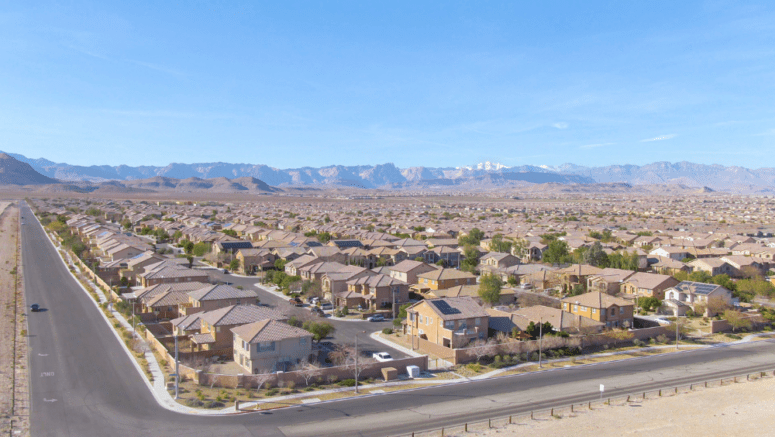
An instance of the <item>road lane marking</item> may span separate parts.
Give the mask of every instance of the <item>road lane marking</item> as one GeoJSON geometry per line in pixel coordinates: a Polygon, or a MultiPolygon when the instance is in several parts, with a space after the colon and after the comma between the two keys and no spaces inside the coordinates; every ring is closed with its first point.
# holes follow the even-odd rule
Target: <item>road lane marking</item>
{"type": "Polygon", "coordinates": [[[47,354],[43,354],[39,353],[38,356],[45,357],[49,355],[47,354]]]}
{"type": "Polygon", "coordinates": [[[55,372],[42,372],[40,376],[41,377],[50,377],[55,375],[55,372]]]}
{"type": "Polygon", "coordinates": [[[48,399],[44,398],[44,400],[43,398],[44,402],[55,402],[58,400],[56,399],[48,399]]]}

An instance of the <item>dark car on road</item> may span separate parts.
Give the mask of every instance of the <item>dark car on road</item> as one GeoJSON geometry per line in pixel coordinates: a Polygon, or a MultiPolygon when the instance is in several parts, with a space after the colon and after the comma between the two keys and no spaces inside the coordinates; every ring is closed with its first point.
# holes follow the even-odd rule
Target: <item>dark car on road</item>
{"type": "Polygon", "coordinates": [[[39,304],[33,304],[30,306],[30,310],[33,312],[38,312],[40,311],[40,307],[39,304]]]}
{"type": "Polygon", "coordinates": [[[296,297],[289,300],[289,302],[290,304],[298,307],[299,306],[303,306],[303,302],[300,298],[296,297]]]}
{"type": "Polygon", "coordinates": [[[324,311],[318,307],[314,306],[316,307],[312,307],[311,312],[316,315],[320,317],[323,317],[324,315],[324,311]]]}
{"type": "Polygon", "coordinates": [[[376,314],[367,318],[368,321],[371,322],[381,322],[385,321],[385,317],[384,316],[380,314],[376,314]]]}

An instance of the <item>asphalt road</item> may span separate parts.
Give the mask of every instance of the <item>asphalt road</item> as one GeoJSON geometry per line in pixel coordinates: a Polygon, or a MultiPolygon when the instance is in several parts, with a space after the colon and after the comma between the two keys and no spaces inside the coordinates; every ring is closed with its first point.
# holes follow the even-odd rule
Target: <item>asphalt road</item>
{"type": "MultiPolygon", "coordinates": [[[[35,220],[30,218],[22,230],[24,277],[28,304],[39,303],[47,311],[29,314],[32,436],[115,437],[144,435],[153,436],[259,436],[392,435],[506,414],[597,399],[599,383],[605,384],[609,395],[647,390],[775,367],[775,342],[764,341],[592,366],[584,366],[496,379],[291,408],[272,412],[213,417],[187,415],[171,412],[158,406],[143,380],[88,296],[70,276],[35,220]]],[[[22,214],[28,218],[31,213],[25,206],[22,214]]]]}

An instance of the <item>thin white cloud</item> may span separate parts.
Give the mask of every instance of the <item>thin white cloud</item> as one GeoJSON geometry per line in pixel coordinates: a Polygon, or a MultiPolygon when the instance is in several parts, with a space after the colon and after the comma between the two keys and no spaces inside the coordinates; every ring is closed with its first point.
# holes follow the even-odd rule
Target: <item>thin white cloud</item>
{"type": "Polygon", "coordinates": [[[649,142],[666,140],[671,139],[677,136],[676,134],[667,134],[669,135],[664,135],[657,137],[648,139],[644,139],[639,142],[649,142]]]}
{"type": "Polygon", "coordinates": [[[595,144],[589,144],[580,146],[579,149],[590,149],[608,146],[611,145],[615,144],[613,143],[597,143],[595,144]]]}
{"type": "Polygon", "coordinates": [[[126,59],[125,61],[133,64],[151,69],[157,71],[161,72],[180,77],[184,76],[186,75],[182,72],[156,64],[139,61],[130,59],[126,59]]]}
{"type": "Polygon", "coordinates": [[[566,129],[569,127],[568,123],[564,122],[556,122],[558,123],[554,123],[552,126],[558,129],[566,129]]]}

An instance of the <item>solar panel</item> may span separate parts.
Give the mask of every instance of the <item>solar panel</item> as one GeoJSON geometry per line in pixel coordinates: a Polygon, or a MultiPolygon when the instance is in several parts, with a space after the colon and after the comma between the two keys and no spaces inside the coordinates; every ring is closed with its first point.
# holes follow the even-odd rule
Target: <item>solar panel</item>
{"type": "Polygon", "coordinates": [[[708,294],[715,290],[719,286],[715,284],[700,283],[700,282],[683,281],[675,287],[682,291],[691,291],[696,294],[708,294]]]}
{"type": "Polygon", "coordinates": [[[462,312],[456,308],[451,307],[446,301],[441,300],[439,301],[429,301],[444,315],[448,315],[459,314],[462,312]]]}

